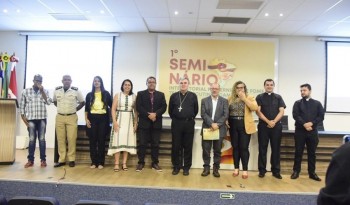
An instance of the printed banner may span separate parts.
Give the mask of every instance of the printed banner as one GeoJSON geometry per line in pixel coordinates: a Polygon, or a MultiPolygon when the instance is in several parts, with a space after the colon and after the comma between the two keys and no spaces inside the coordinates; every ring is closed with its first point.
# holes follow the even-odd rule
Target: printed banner
{"type": "MultiPolygon", "coordinates": [[[[273,38],[239,38],[227,37],[225,38],[211,37],[160,35],[158,38],[158,59],[157,74],[158,78],[157,89],[165,93],[167,103],[172,93],[179,91],[178,81],[182,77],[188,77],[190,82],[189,90],[196,93],[200,107],[201,99],[210,95],[210,84],[218,82],[221,88],[220,96],[227,98],[231,95],[232,87],[235,82],[240,80],[244,82],[248,89],[248,94],[255,96],[264,92],[263,83],[265,79],[271,78],[277,81],[277,66],[278,40],[273,38]]],[[[228,165],[233,163],[232,154],[232,148],[229,135],[223,141],[222,152],[222,163],[228,165]]]]}
{"type": "Polygon", "coordinates": [[[248,93],[255,96],[263,91],[263,81],[268,78],[276,79],[277,73],[277,39],[266,38],[225,38],[203,37],[177,36],[170,36],[160,35],[158,41],[158,87],[157,89],[165,93],[168,102],[171,94],[179,90],[178,82],[180,78],[185,76],[189,78],[190,82],[189,90],[194,92],[198,95],[199,104],[201,99],[210,95],[209,85],[213,83],[219,83],[221,87],[221,91],[220,95],[226,98],[230,95],[234,82],[240,80],[246,83],[248,89],[248,93]]]}

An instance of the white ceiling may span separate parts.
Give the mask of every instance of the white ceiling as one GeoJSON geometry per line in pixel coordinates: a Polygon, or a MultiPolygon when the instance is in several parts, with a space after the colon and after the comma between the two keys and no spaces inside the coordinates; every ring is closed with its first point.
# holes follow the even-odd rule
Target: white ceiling
{"type": "MultiPolygon", "coordinates": [[[[181,33],[224,33],[247,34],[282,35],[323,36],[350,37],[350,0],[262,0],[262,5],[257,9],[217,9],[219,0],[0,0],[0,31],[80,31],[103,32],[158,32],[181,33]],[[247,24],[235,24],[211,23],[214,16],[223,17],[241,17],[250,18],[247,24]],[[73,17],[84,18],[87,20],[56,20],[52,15],[53,13],[61,17],[73,17]],[[173,14],[178,10],[178,15],[173,14]],[[269,16],[264,15],[269,12],[269,16]]],[[[238,3],[255,3],[259,0],[220,0],[223,4],[238,3]]]]}

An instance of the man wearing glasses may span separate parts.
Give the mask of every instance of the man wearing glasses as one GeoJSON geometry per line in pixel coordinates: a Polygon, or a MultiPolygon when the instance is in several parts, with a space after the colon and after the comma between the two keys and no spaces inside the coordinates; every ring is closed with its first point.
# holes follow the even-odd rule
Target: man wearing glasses
{"type": "Polygon", "coordinates": [[[34,76],[33,82],[33,86],[22,91],[20,106],[21,117],[27,128],[29,134],[29,138],[28,161],[24,166],[26,168],[33,167],[34,163],[34,156],[36,145],[36,139],[38,138],[39,142],[40,156],[41,162],[40,167],[47,167],[46,158],[46,143],[45,138],[47,119],[47,114],[46,105],[50,104],[52,100],[49,98],[49,94],[47,90],[42,86],[42,76],[38,74],[34,76]]]}
{"type": "Polygon", "coordinates": [[[284,113],[286,106],[281,96],[273,92],[275,85],[274,81],[271,79],[266,79],[264,82],[264,86],[265,92],[257,96],[256,100],[258,104],[258,109],[256,112],[259,118],[258,131],[259,153],[258,161],[259,177],[262,178],[264,177],[266,172],[267,154],[267,149],[270,141],[271,147],[271,170],[274,177],[278,179],[282,179],[282,176],[280,174],[280,149],[282,134],[282,128],[281,119],[284,113]]]}
{"type": "Polygon", "coordinates": [[[213,147],[214,158],[213,163],[213,177],[220,177],[219,171],[221,158],[221,150],[223,138],[226,136],[227,131],[225,122],[228,118],[229,114],[228,105],[228,100],[220,96],[219,97],[220,89],[219,84],[215,83],[210,86],[211,95],[201,100],[201,116],[203,120],[202,129],[202,143],[203,155],[204,166],[203,164],[204,169],[201,176],[208,176],[210,173],[210,156],[211,148],[213,147]],[[219,131],[219,135],[209,139],[206,139],[203,133],[205,128],[209,132],[213,132],[217,130],[219,131]]]}
{"type": "Polygon", "coordinates": [[[138,143],[137,152],[139,160],[138,165],[136,169],[137,172],[141,172],[143,170],[145,163],[144,159],[145,157],[147,145],[150,141],[151,147],[152,170],[153,169],[161,173],[162,170],[160,166],[158,165],[159,161],[158,157],[159,153],[159,149],[160,135],[162,127],[162,115],[166,110],[167,106],[164,93],[159,91],[155,91],[156,85],[156,78],[152,76],[149,76],[146,81],[147,89],[143,91],[138,92],[136,100],[136,110],[138,113],[138,129],[137,133],[138,143]]]}

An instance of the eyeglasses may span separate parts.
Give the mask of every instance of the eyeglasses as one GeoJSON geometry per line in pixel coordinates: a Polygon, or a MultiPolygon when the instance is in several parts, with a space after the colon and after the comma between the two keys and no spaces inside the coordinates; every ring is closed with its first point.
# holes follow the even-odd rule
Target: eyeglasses
{"type": "Polygon", "coordinates": [[[219,90],[219,88],[209,88],[212,90],[219,90]]]}

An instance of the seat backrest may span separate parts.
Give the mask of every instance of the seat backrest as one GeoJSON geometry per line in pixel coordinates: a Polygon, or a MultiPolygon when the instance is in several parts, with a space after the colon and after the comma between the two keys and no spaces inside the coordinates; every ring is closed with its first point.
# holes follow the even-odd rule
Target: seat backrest
{"type": "Polygon", "coordinates": [[[117,201],[103,201],[87,200],[80,200],[76,203],[74,204],[77,205],[121,205],[121,203],[117,201]]]}
{"type": "Polygon", "coordinates": [[[146,203],[143,205],[183,205],[181,204],[173,204],[159,203],[146,203]]]}
{"type": "Polygon", "coordinates": [[[6,198],[2,195],[0,195],[0,205],[7,205],[8,204],[6,198]]]}
{"type": "Polygon", "coordinates": [[[325,130],[324,126],[323,121],[319,123],[318,122],[317,129],[319,131],[325,131],[325,130]]]}
{"type": "Polygon", "coordinates": [[[282,126],[282,130],[289,130],[288,123],[288,115],[284,115],[283,117],[282,115],[281,122],[282,126]]]}
{"type": "Polygon", "coordinates": [[[8,205],[45,205],[59,205],[59,204],[58,200],[52,197],[42,197],[24,196],[16,196],[8,201],[8,205]]]}

